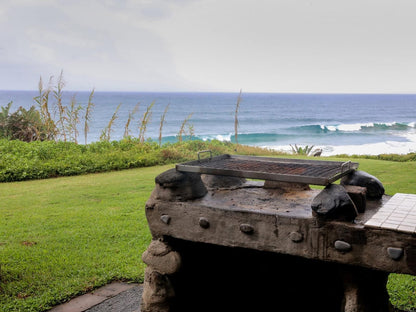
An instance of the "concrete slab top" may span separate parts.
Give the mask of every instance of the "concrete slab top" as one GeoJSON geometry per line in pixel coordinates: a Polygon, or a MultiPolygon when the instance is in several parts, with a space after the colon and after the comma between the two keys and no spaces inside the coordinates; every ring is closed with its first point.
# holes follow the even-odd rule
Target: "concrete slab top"
{"type": "Polygon", "coordinates": [[[261,187],[254,187],[250,184],[249,187],[244,187],[233,189],[221,189],[208,192],[208,194],[202,198],[194,201],[194,205],[213,207],[224,210],[235,211],[244,211],[259,212],[263,214],[268,214],[279,215],[291,218],[303,218],[307,219],[312,218],[312,214],[311,203],[313,199],[321,190],[311,190],[287,192],[284,193],[275,189],[265,189],[261,187]]]}

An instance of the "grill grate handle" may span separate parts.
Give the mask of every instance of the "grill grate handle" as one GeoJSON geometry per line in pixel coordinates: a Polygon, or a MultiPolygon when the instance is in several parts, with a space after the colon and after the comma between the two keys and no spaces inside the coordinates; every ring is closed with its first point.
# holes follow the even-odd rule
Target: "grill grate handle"
{"type": "Polygon", "coordinates": [[[352,165],[351,161],[346,161],[348,162],[344,162],[341,166],[341,173],[343,173],[350,170],[351,168],[351,163],[352,165]]]}
{"type": "Polygon", "coordinates": [[[211,160],[212,158],[212,151],[210,150],[201,150],[203,151],[199,151],[198,154],[197,152],[198,158],[199,163],[201,161],[200,154],[205,153],[209,153],[210,155],[208,159],[211,160]]]}

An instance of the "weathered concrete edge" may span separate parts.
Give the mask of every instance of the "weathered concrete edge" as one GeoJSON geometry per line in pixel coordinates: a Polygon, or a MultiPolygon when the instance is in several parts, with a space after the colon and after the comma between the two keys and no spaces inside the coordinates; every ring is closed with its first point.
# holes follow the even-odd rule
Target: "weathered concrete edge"
{"type": "Polygon", "coordinates": [[[140,284],[136,283],[114,282],[109,284],[95,290],[89,293],[82,295],[71,300],[65,303],[52,308],[49,312],[83,312],[103,302],[116,296],[121,293],[130,289],[140,284]]]}

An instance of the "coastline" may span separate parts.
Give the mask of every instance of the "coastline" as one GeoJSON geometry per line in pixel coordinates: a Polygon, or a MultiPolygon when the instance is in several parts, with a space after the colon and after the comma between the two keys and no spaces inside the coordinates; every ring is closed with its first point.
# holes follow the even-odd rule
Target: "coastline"
{"type": "MultiPolygon", "coordinates": [[[[322,149],[322,156],[350,155],[364,155],[375,156],[383,154],[392,154],[405,155],[416,152],[416,141],[409,142],[405,142],[385,141],[387,142],[374,143],[370,144],[354,145],[342,145],[338,146],[334,145],[315,145],[313,149],[322,149]]],[[[292,148],[288,145],[283,145],[271,146],[263,145],[259,147],[290,153],[292,148]]]]}

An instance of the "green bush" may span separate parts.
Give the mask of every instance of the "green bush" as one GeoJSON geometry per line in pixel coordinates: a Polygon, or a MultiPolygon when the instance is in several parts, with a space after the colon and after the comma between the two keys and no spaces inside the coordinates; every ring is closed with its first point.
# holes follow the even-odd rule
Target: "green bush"
{"type": "Polygon", "coordinates": [[[48,130],[47,124],[42,120],[40,112],[32,105],[27,111],[24,107],[20,107],[14,112],[10,114],[11,102],[4,107],[1,107],[0,116],[0,138],[4,138],[12,140],[19,140],[29,142],[39,140],[49,140],[53,139],[53,135],[48,130]]]}
{"type": "MultiPolygon", "coordinates": [[[[6,182],[57,177],[135,168],[166,164],[196,159],[198,150],[210,150],[216,155],[235,152],[235,145],[229,142],[211,141],[206,142],[197,140],[180,142],[172,144],[166,144],[161,147],[155,142],[149,141],[141,143],[139,139],[130,138],[111,142],[104,141],[96,142],[86,145],[80,145],[72,142],[54,141],[42,141],[24,142],[17,140],[0,139],[0,182],[6,182]]],[[[244,154],[279,154],[275,152],[253,147],[238,146],[244,149],[244,154]]]]}

